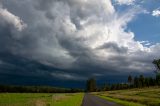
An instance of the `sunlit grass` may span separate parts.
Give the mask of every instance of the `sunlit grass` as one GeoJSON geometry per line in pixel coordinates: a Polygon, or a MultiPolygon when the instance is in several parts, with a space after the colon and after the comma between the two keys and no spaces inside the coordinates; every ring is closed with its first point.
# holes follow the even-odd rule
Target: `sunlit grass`
{"type": "Polygon", "coordinates": [[[83,97],[83,94],[66,94],[64,95],[54,96],[54,104],[53,102],[54,106],[81,106],[83,97]]]}
{"type": "Polygon", "coordinates": [[[39,93],[4,93],[0,94],[0,106],[81,106],[83,97],[83,94],[82,93],[70,94],[49,94],[41,93],[43,94],[39,93]]]}
{"type": "Polygon", "coordinates": [[[150,88],[137,89],[125,90],[121,90],[113,91],[103,92],[96,94],[98,95],[108,100],[108,99],[112,100],[116,102],[118,101],[118,103],[122,104],[126,106],[136,106],[141,105],[140,106],[142,105],[145,106],[143,105],[148,106],[160,106],[160,88],[158,87],[154,87],[150,88]],[[127,102],[128,102],[129,105],[127,105],[127,102]],[[121,102],[119,102],[120,99],[121,102]],[[131,102],[132,104],[132,105],[130,104],[131,102]],[[126,103],[124,103],[125,101],[126,103]],[[133,103],[137,103],[135,104],[133,103]],[[137,104],[138,103],[138,105],[137,104]]]}

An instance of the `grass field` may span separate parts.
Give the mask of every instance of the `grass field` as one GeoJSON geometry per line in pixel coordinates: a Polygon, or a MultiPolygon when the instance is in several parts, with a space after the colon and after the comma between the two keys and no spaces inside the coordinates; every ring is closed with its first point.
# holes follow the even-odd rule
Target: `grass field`
{"type": "Polygon", "coordinates": [[[0,106],[81,106],[82,101],[83,97],[84,94],[80,93],[72,94],[44,94],[38,93],[40,94],[34,93],[3,93],[1,94],[0,95],[0,106]]]}
{"type": "Polygon", "coordinates": [[[137,89],[124,90],[110,91],[97,93],[97,95],[101,97],[110,101],[113,101],[119,103],[117,104],[121,104],[125,106],[160,106],[160,88],[158,87],[153,87],[149,88],[137,89]]]}

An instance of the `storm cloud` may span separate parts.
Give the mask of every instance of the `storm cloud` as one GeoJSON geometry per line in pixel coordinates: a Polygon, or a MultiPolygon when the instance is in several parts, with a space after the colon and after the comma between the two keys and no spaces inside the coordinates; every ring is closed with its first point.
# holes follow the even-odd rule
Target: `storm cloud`
{"type": "MultiPolygon", "coordinates": [[[[131,6],[131,8],[127,9],[123,12],[118,12],[115,8],[111,0],[37,0],[1,0],[0,13],[0,73],[7,74],[34,76],[34,75],[39,76],[48,77],[53,79],[70,80],[84,80],[89,77],[94,76],[98,77],[101,76],[103,77],[111,75],[122,75],[130,73],[136,73],[141,72],[148,73],[153,71],[152,59],[159,57],[160,44],[157,44],[147,47],[140,42],[142,41],[136,41],[134,32],[127,30],[128,23],[135,19],[140,14],[144,14],[144,9],[139,6],[131,6]]],[[[118,0],[119,4],[122,1],[118,0]]],[[[130,0],[129,3],[134,2],[130,0]]]]}

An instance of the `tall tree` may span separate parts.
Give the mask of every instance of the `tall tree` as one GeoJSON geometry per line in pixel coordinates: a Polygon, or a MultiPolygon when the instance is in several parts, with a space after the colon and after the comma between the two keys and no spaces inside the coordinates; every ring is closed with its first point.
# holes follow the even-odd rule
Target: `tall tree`
{"type": "Polygon", "coordinates": [[[150,86],[154,86],[156,82],[152,77],[149,77],[149,84],[150,86]]]}
{"type": "Polygon", "coordinates": [[[157,70],[155,71],[158,73],[160,73],[160,59],[155,60],[157,59],[153,60],[153,62],[152,62],[155,66],[157,70]]]}
{"type": "Polygon", "coordinates": [[[157,74],[156,77],[156,81],[157,85],[160,85],[160,74],[157,74]]]}
{"type": "Polygon", "coordinates": [[[93,78],[91,78],[87,80],[87,82],[86,86],[87,92],[92,92],[96,91],[97,87],[96,86],[96,80],[93,78]]]}
{"type": "Polygon", "coordinates": [[[132,82],[132,76],[130,74],[128,77],[128,82],[131,86],[132,82]]]}
{"type": "Polygon", "coordinates": [[[148,87],[150,86],[149,79],[150,78],[145,78],[145,86],[148,87]]]}
{"type": "Polygon", "coordinates": [[[134,79],[134,85],[136,88],[139,87],[139,80],[136,76],[134,79]]]}
{"type": "Polygon", "coordinates": [[[139,79],[141,86],[139,87],[144,87],[145,81],[145,79],[143,75],[140,75],[139,79]]]}
{"type": "Polygon", "coordinates": [[[156,69],[156,75],[157,73],[156,77],[156,81],[157,85],[160,85],[160,59],[155,60],[157,59],[155,59],[152,63],[155,65],[156,69]]]}

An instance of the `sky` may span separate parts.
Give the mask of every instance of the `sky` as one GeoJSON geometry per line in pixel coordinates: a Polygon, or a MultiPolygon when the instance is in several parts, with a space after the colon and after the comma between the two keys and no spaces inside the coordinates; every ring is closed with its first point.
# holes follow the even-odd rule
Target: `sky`
{"type": "Polygon", "coordinates": [[[71,87],[82,87],[87,78],[94,77],[100,82],[121,82],[126,81],[129,74],[134,75],[142,74],[153,77],[155,68],[152,63],[153,59],[157,59],[160,58],[160,53],[159,55],[160,47],[160,0],[0,0],[0,84],[10,84],[33,85],[47,85],[71,87]]]}

